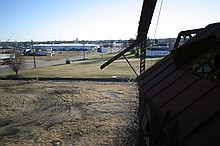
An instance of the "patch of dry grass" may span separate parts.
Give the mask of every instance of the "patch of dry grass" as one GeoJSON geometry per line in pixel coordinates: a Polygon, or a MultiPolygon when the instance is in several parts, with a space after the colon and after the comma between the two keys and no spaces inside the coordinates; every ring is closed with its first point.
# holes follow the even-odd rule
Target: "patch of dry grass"
{"type": "MultiPolygon", "coordinates": [[[[83,78],[112,78],[113,76],[117,78],[136,78],[136,76],[125,60],[118,60],[114,62],[103,70],[100,70],[100,66],[106,61],[99,59],[91,59],[93,60],[88,60],[71,62],[71,64],[63,64],[51,66],[44,67],[28,70],[26,70],[20,71],[20,77],[54,77],[83,78]]],[[[139,59],[128,59],[138,74],[139,72],[139,59]]],[[[150,61],[152,62],[147,62],[147,67],[148,67],[155,63],[157,61],[150,61]]],[[[13,75],[13,73],[9,73],[11,74],[5,74],[8,75],[13,75]]]]}
{"type": "MultiPolygon", "coordinates": [[[[115,53],[113,54],[109,53],[111,54],[104,54],[104,59],[101,58],[101,53],[100,55],[87,60],[76,61],[69,64],[59,64],[51,66],[42,67],[34,69],[27,70],[23,70],[19,71],[19,76],[22,77],[29,77],[34,78],[39,77],[37,78],[43,77],[50,78],[50,77],[57,78],[55,77],[62,78],[110,78],[114,77],[119,78],[128,78],[128,79],[132,78],[136,78],[136,75],[125,60],[125,59],[121,58],[115,61],[111,64],[102,70],[101,71],[100,66],[106,62],[109,59],[116,55],[115,53]]],[[[138,74],[139,74],[139,58],[129,58],[129,54],[126,55],[128,55],[128,59],[138,74]]],[[[57,57],[52,59],[60,59],[64,58],[69,55],[70,56],[74,55],[72,53],[75,55],[83,55],[77,53],[83,53],[81,52],[64,52],[64,54],[57,54],[61,56],[55,56],[57,57]]],[[[146,63],[146,68],[148,68],[156,62],[155,58],[154,60],[147,60],[146,63]]],[[[14,72],[0,75],[1,76],[14,76],[14,72]]],[[[41,57],[39,55],[37,59],[45,59],[49,60],[47,56],[41,57]]],[[[89,53],[93,53],[95,52],[91,52],[89,53]]]]}
{"type": "Polygon", "coordinates": [[[137,132],[137,120],[132,119],[136,113],[136,108],[138,105],[137,91],[135,83],[123,82],[115,83],[117,82],[39,82],[41,81],[33,83],[28,81],[0,81],[0,97],[1,101],[0,108],[0,140],[2,145],[56,145],[56,143],[60,143],[63,145],[135,145],[135,141],[136,137],[131,135],[137,132]]]}

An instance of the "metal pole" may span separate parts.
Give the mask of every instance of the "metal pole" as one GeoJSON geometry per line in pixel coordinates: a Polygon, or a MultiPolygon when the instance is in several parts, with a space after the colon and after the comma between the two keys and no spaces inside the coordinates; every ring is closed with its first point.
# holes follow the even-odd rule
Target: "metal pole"
{"type": "Polygon", "coordinates": [[[34,68],[36,68],[36,64],[35,55],[35,49],[33,47],[33,40],[31,40],[31,47],[33,50],[33,56],[34,64],[34,68]]]}
{"type": "Polygon", "coordinates": [[[83,42],[83,51],[84,61],[85,59],[85,42],[83,42]]]}
{"type": "Polygon", "coordinates": [[[136,75],[137,76],[139,75],[137,73],[133,67],[127,59],[123,53],[123,56],[124,58],[131,68],[136,75]]]}

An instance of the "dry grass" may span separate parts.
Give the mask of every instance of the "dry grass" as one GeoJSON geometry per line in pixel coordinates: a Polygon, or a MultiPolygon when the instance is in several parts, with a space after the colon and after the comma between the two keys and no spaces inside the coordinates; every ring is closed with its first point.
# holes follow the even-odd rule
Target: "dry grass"
{"type": "MultiPolygon", "coordinates": [[[[0,81],[0,100],[2,101],[0,104],[0,143],[4,145],[137,145],[138,129],[137,107],[138,105],[137,90],[135,83],[125,82],[57,82],[50,81],[46,82],[36,81],[0,81]]],[[[128,65],[124,59],[117,60],[102,71],[98,68],[106,61],[106,58],[110,58],[116,54],[105,54],[105,59],[101,59],[100,56],[88,60],[71,62],[71,64],[62,64],[27,70],[20,71],[20,77],[57,77],[80,78],[112,78],[113,75],[119,78],[136,78],[136,76],[128,65]]],[[[129,60],[138,73],[139,70],[139,59],[135,58],[130,58],[129,60]]],[[[157,61],[147,61],[147,68],[156,62],[157,61]]],[[[13,73],[2,75],[2,76],[13,75],[13,73]]]]}
{"type": "MultiPolygon", "coordinates": [[[[110,78],[114,77],[121,78],[136,78],[135,74],[124,59],[118,60],[117,60],[103,70],[100,70],[100,66],[107,60],[103,59],[100,59],[94,58],[96,59],[90,59],[88,60],[71,62],[71,64],[61,64],[52,66],[48,66],[29,70],[26,70],[20,71],[20,77],[49,77],[78,78],[110,78]]],[[[138,74],[139,72],[139,59],[137,58],[128,59],[136,71],[138,74]]],[[[147,61],[147,68],[149,67],[156,62],[155,60],[153,61],[147,61]]],[[[13,75],[13,73],[9,74],[2,75],[4,76],[13,75]]],[[[110,57],[108,56],[106,55],[106,57],[110,57]]]]}
{"type": "Polygon", "coordinates": [[[134,135],[137,131],[137,127],[136,127],[138,120],[133,118],[136,113],[136,108],[138,104],[137,94],[137,90],[134,83],[124,82],[114,83],[116,82],[44,82],[14,81],[0,81],[0,98],[1,102],[0,107],[0,137],[1,145],[52,145],[59,145],[59,143],[63,145],[135,145],[135,141],[136,137],[134,135]]]}

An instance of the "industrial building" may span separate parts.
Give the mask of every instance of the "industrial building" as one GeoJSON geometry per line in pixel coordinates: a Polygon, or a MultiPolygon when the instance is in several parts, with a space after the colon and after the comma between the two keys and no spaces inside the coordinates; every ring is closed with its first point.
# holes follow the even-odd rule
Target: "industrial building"
{"type": "Polygon", "coordinates": [[[171,51],[171,49],[169,45],[170,44],[154,44],[154,45],[147,48],[146,51],[146,56],[149,57],[160,57],[169,55],[171,51]]]}
{"type": "Polygon", "coordinates": [[[98,48],[99,48],[99,46],[94,44],[74,44],[70,43],[72,44],[68,43],[70,44],[36,44],[32,46],[36,49],[40,49],[43,50],[52,49],[54,51],[77,51],[90,50],[94,50],[98,48]]]}

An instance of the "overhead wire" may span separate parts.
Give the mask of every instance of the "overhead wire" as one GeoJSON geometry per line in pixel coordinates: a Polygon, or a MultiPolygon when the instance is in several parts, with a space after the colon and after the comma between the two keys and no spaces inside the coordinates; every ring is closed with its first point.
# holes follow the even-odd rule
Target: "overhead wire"
{"type": "Polygon", "coordinates": [[[163,3],[163,0],[162,0],[160,6],[159,12],[156,24],[156,26],[154,34],[154,42],[156,39],[156,35],[159,22],[161,12],[163,3]]]}
{"type": "MultiPolygon", "coordinates": [[[[161,0],[159,11],[158,17],[157,20],[154,34],[153,39],[153,44],[152,45],[156,44],[156,35],[159,22],[161,12],[163,3],[163,0],[161,0]]],[[[148,59],[150,60],[150,64],[152,64],[152,58],[148,59]]]]}

